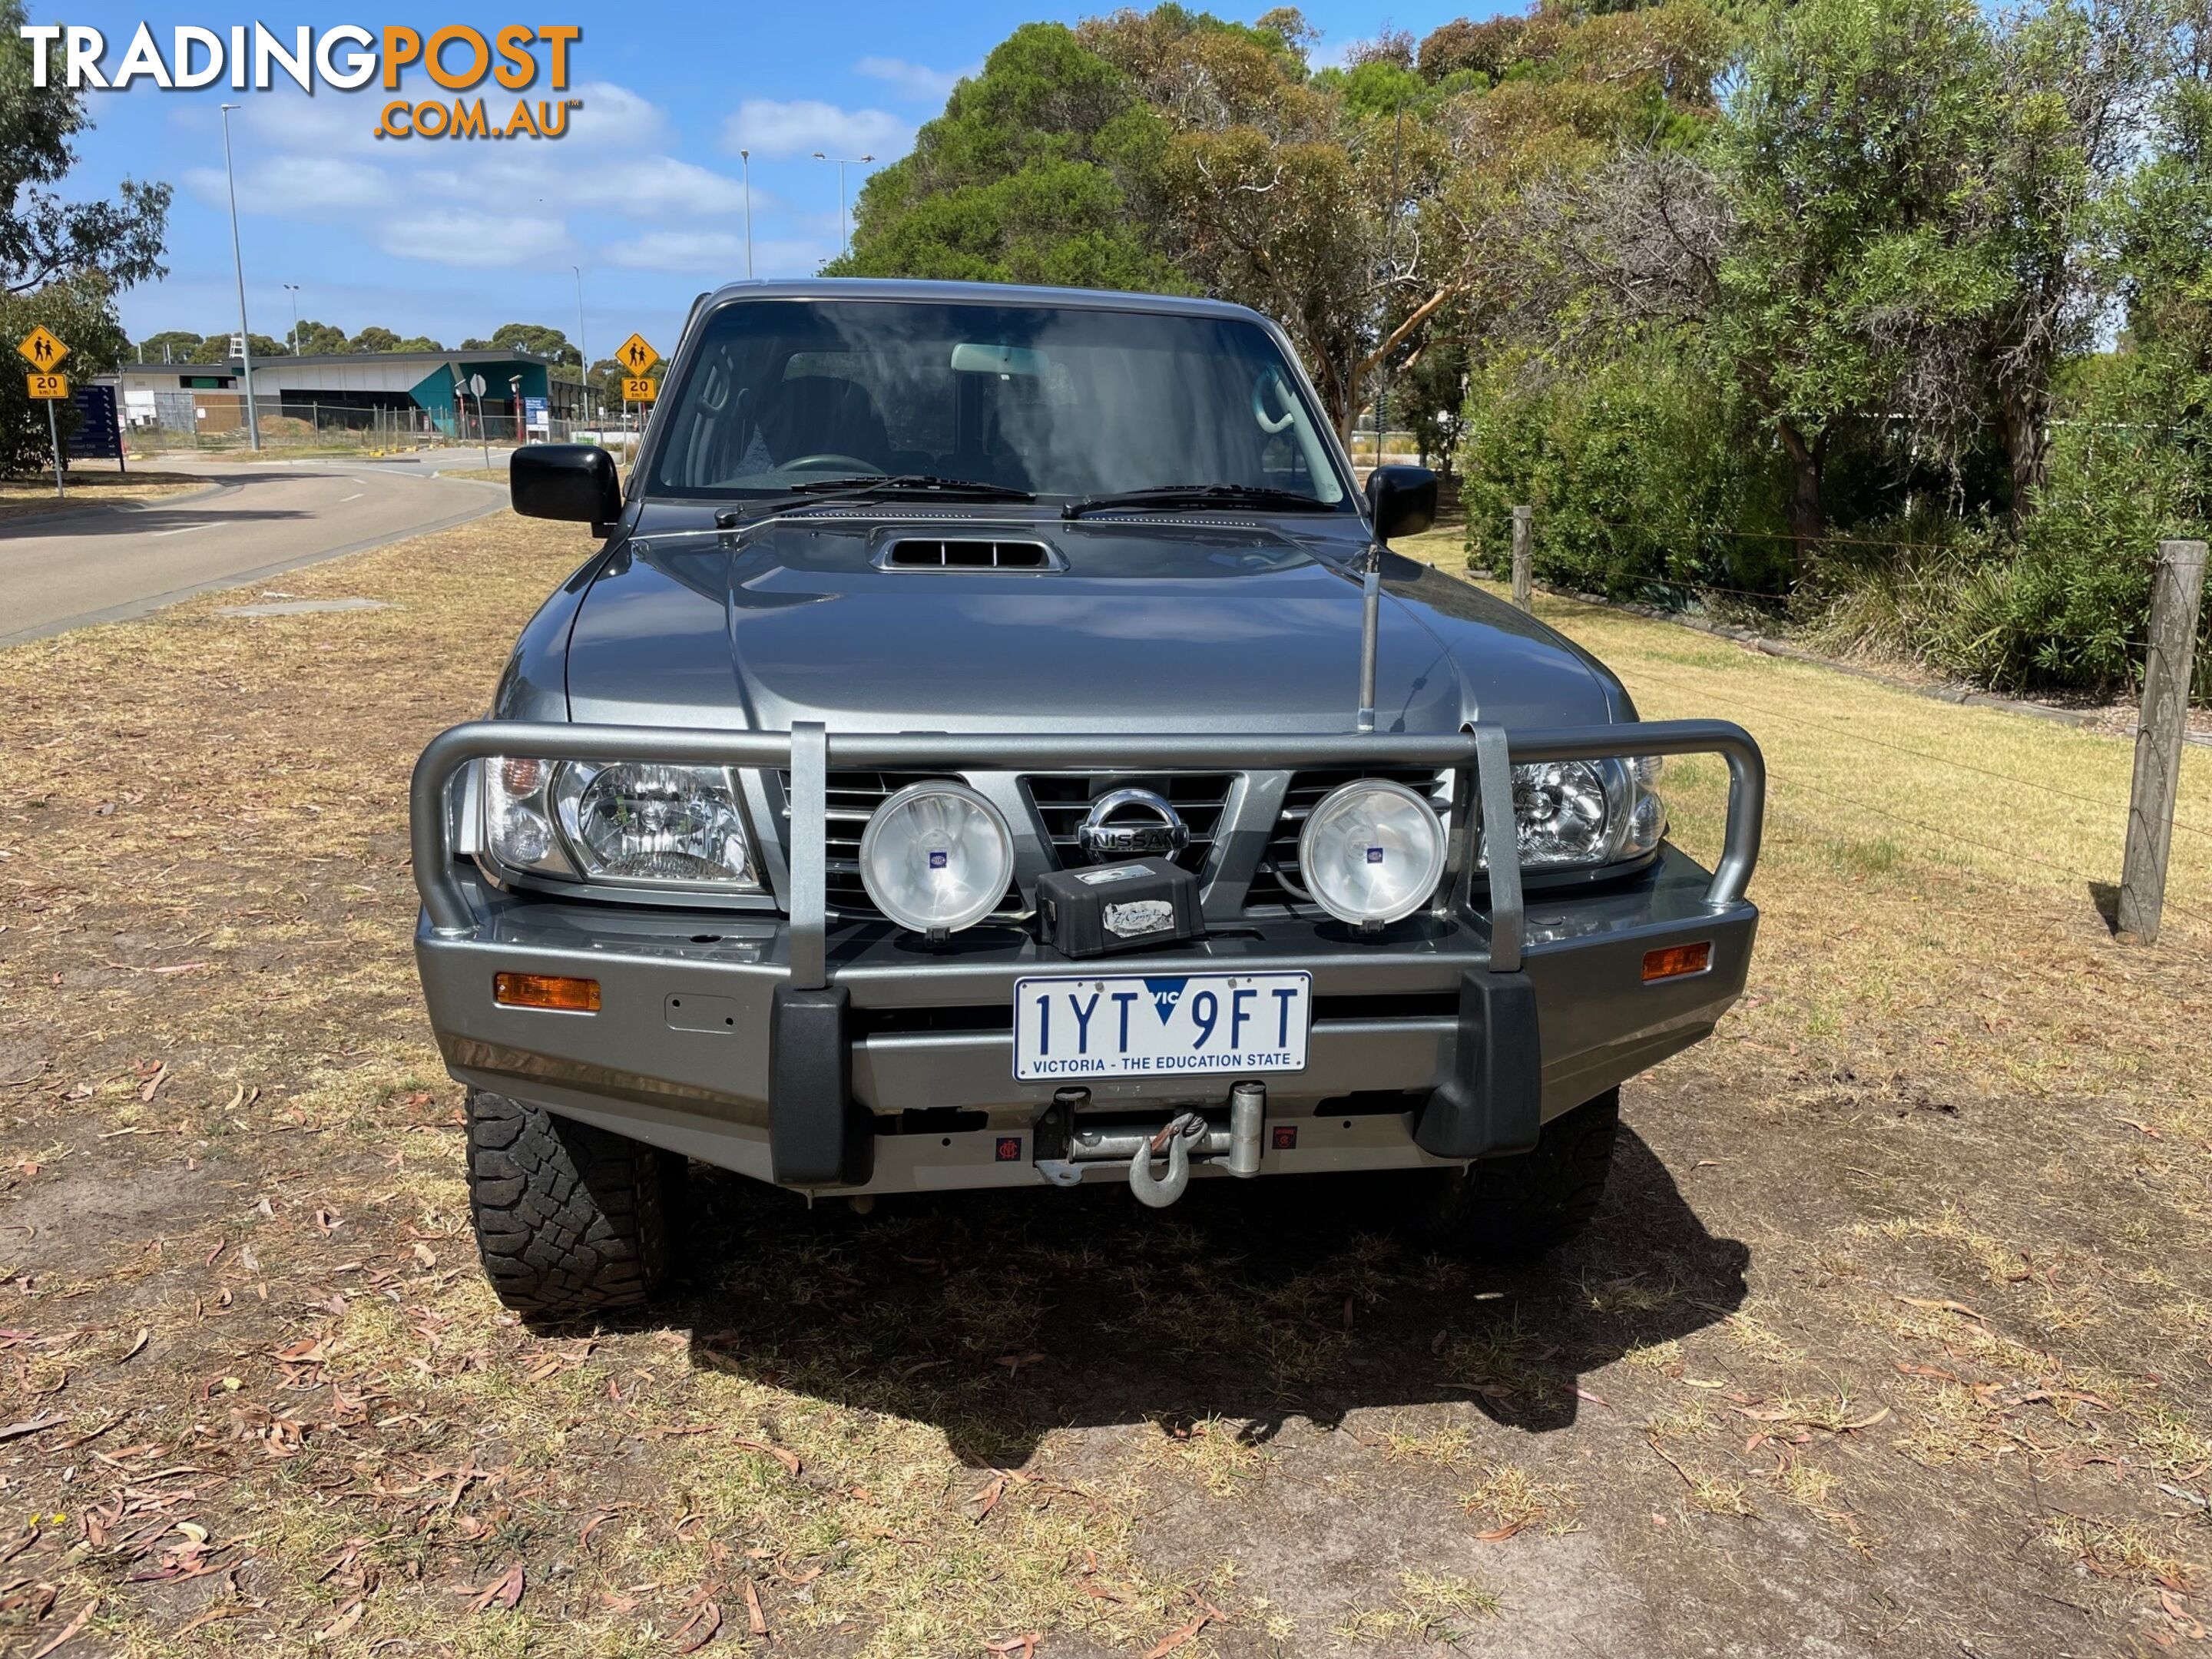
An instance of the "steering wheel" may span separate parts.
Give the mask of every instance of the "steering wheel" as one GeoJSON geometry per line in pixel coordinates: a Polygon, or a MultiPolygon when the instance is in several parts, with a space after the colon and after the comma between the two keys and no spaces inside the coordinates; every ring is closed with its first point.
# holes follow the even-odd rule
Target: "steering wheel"
{"type": "Polygon", "coordinates": [[[869,463],[852,456],[824,453],[799,457],[781,464],[781,471],[837,467],[859,472],[877,473],[881,471],[869,463]]]}

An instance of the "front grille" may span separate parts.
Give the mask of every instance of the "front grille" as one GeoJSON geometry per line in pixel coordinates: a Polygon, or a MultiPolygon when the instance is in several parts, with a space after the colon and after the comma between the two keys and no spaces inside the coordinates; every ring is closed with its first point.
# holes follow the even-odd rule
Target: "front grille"
{"type": "Polygon", "coordinates": [[[1247,910],[1279,909],[1311,903],[1299,870],[1298,839],[1307,818],[1328,795],[1347,782],[1364,778],[1381,778],[1401,783],[1429,799],[1442,816],[1449,813],[1448,774],[1418,767],[1377,767],[1303,770],[1292,775],[1279,818],[1245,899],[1247,910]]]}
{"type": "MultiPolygon", "coordinates": [[[[851,920],[884,920],[883,914],[868,896],[860,873],[860,847],[866,824],[886,798],[913,783],[945,779],[945,773],[863,770],[832,770],[826,778],[825,900],[831,916],[851,920]]],[[[790,774],[787,770],[778,773],[786,824],[789,821],[790,774]]],[[[1022,908],[1018,884],[1010,886],[1002,910],[1018,911],[1022,908]]]]}
{"type": "Polygon", "coordinates": [[[1093,802],[1117,789],[1131,787],[1151,791],[1168,801],[1188,828],[1190,840],[1176,861],[1193,872],[1200,870],[1218,831],[1237,775],[1232,773],[1097,774],[1069,772],[1026,775],[1021,782],[1050,838],[1057,861],[1063,868],[1087,863],[1077,835],[1093,802]]]}

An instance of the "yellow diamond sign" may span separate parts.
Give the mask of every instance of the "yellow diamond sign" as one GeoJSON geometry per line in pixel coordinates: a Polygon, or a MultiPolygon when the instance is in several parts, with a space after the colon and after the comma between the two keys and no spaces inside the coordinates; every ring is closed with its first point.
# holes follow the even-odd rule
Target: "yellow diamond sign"
{"type": "Polygon", "coordinates": [[[659,359],[659,353],[641,334],[633,333],[617,351],[616,357],[632,378],[641,377],[659,359]]]}
{"type": "Polygon", "coordinates": [[[18,345],[18,353],[40,372],[51,371],[69,355],[70,348],[42,325],[34,328],[18,345]]]}

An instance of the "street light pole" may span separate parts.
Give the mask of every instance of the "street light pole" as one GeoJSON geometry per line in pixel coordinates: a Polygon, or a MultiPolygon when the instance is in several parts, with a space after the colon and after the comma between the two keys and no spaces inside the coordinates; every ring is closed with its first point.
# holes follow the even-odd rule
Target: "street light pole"
{"type": "Polygon", "coordinates": [[[840,198],[841,255],[849,254],[849,232],[848,224],[846,178],[845,169],[848,166],[872,163],[876,160],[871,154],[857,158],[832,158],[822,152],[813,152],[812,158],[830,161],[834,161],[838,168],[840,198]]]}
{"type": "Polygon", "coordinates": [[[301,290],[301,285],[293,283],[281,284],[292,295],[293,325],[289,343],[291,353],[295,356],[300,356],[299,336],[299,305],[298,295],[301,290]]]}
{"type": "Polygon", "coordinates": [[[250,333],[246,308],[228,121],[228,114],[241,106],[227,103],[222,105],[224,151],[240,324],[241,363],[245,404],[250,447],[257,453],[262,447],[254,404],[250,333]]]}
{"type": "Polygon", "coordinates": [[[580,406],[586,419],[590,418],[590,398],[589,359],[586,339],[584,299],[580,265],[571,265],[576,281],[579,327],[578,349],[580,360],[580,406]]]}
{"type": "Polygon", "coordinates": [[[750,192],[750,153],[748,149],[741,149],[739,152],[743,167],[746,258],[746,274],[749,280],[754,276],[753,258],[752,215],[750,192]]]}

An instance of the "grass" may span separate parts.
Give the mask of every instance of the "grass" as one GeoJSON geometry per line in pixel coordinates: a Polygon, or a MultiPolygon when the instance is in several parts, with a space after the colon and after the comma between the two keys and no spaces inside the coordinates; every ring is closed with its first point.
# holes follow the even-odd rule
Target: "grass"
{"type": "MultiPolygon", "coordinates": [[[[690,1279],[667,1308],[592,1330],[532,1331],[501,1311],[475,1270],[450,1084],[427,1036],[408,953],[405,769],[428,735],[481,709],[514,632],[590,546],[580,533],[503,515],[287,577],[288,592],[386,599],[396,610],[240,620],[207,601],[0,653],[11,770],[0,805],[0,1424],[61,1420],[0,1442],[0,1490],[24,1518],[0,1599],[0,1627],[49,1640],[88,1607],[81,1642],[115,1654],[661,1654],[718,1620],[717,1650],[772,1644],[820,1655],[954,1656],[1041,1632],[1045,1655],[1174,1652],[1339,1654],[1438,1644],[1538,1649],[1562,1619],[1595,1651],[1781,1650],[1815,1626],[1845,1651],[1875,1648],[1908,1620],[1925,1650],[2118,1650],[2203,1619],[2211,1339],[2211,867],[2191,833],[2177,836],[2168,933],[2153,948],[2114,940],[2092,889],[2115,874],[2129,745],[1994,710],[1949,707],[1657,623],[1545,600],[1539,611],[1616,667],[1648,716],[1723,713],[1752,727],[1774,769],[1752,991],[1716,1037],[1632,1086],[1607,1209],[1583,1241],[1536,1264],[1486,1268],[1421,1255],[1345,1190],[1225,1182],[1156,1218],[1105,1192],[885,1201],[866,1221],[702,1173],[690,1279]],[[520,1563],[520,1599],[469,1608],[520,1563]],[[1698,1607],[1680,1627],[1643,1623],[1647,1606],[1698,1607]]],[[[1682,763],[1666,780],[1680,836],[1711,850],[1722,797],[1718,768],[1682,763]]],[[[2212,754],[2189,751],[2182,817],[2212,826],[2212,754]]]]}

